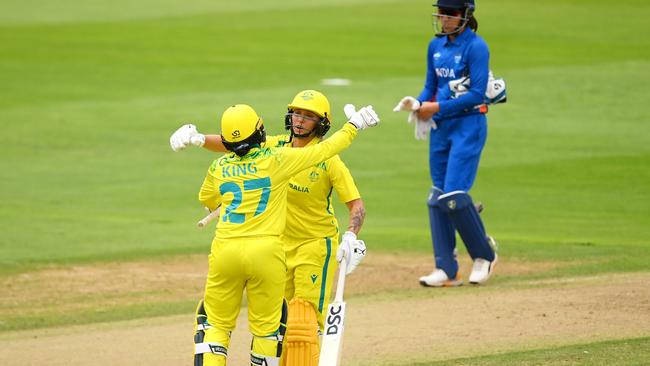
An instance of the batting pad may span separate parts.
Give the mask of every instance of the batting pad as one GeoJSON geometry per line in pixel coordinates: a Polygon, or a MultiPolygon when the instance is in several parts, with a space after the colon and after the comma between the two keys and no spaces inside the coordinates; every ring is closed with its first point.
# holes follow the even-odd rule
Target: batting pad
{"type": "Polygon", "coordinates": [[[493,262],[495,253],[489,244],[483,224],[470,196],[465,191],[454,191],[440,196],[438,199],[440,208],[449,215],[453,224],[463,240],[472,259],[480,258],[493,262]]]}
{"type": "Polygon", "coordinates": [[[433,249],[435,257],[436,268],[441,269],[446,273],[449,278],[455,278],[458,271],[458,264],[454,252],[456,245],[456,240],[455,229],[449,216],[443,209],[439,207],[438,200],[443,193],[440,189],[434,186],[431,190],[427,202],[429,210],[429,217],[431,236],[433,245],[433,249]]]}
{"type": "Polygon", "coordinates": [[[289,308],[287,325],[287,329],[284,341],[284,350],[282,356],[282,366],[317,366],[319,362],[319,354],[318,325],[316,312],[313,306],[307,301],[302,299],[294,298],[289,304],[289,308]]]}

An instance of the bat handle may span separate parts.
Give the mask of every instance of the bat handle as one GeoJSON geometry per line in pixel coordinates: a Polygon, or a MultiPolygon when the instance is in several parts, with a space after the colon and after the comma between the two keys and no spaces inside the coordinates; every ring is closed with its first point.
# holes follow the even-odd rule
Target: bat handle
{"type": "Polygon", "coordinates": [[[345,257],[344,256],[339,264],[339,273],[336,293],[334,301],[343,301],[343,295],[344,291],[346,274],[347,270],[347,258],[345,257]]]}
{"type": "Polygon", "coordinates": [[[216,210],[210,213],[205,217],[198,222],[197,221],[197,225],[200,229],[204,227],[213,220],[214,220],[219,217],[220,212],[220,208],[217,208],[216,210]]]}

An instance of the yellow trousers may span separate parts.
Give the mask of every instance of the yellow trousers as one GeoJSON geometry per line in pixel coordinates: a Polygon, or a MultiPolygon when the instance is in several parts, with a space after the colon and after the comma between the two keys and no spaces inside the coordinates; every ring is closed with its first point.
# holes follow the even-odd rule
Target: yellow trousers
{"type": "MultiPolygon", "coordinates": [[[[276,335],[280,327],[286,272],[285,256],[281,242],[277,237],[258,237],[254,238],[221,240],[216,238],[213,242],[209,259],[209,268],[204,297],[204,304],[208,322],[212,327],[205,332],[205,342],[216,342],[228,348],[230,339],[230,332],[234,329],[241,307],[243,293],[246,289],[248,305],[248,314],[249,330],[254,336],[253,352],[267,356],[276,356],[276,351],[273,347],[274,342],[270,342],[262,338],[276,335]],[[254,345],[258,339],[258,346],[254,345]]],[[[221,356],[205,353],[205,364],[222,364],[226,361],[221,356]]]]}
{"type": "Polygon", "coordinates": [[[320,329],[323,330],[323,314],[327,312],[332,285],[337,266],[336,257],[336,252],[338,248],[338,237],[325,238],[300,239],[283,236],[282,240],[286,254],[287,272],[284,296],[288,302],[295,297],[303,299],[311,303],[316,311],[320,329]]]}

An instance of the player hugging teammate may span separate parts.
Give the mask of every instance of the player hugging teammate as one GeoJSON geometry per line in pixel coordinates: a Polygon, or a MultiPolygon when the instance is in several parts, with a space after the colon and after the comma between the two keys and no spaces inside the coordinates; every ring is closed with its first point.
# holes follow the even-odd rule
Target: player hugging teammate
{"type": "MultiPolygon", "coordinates": [[[[175,151],[190,145],[202,146],[209,150],[219,152],[232,151],[213,163],[201,189],[200,200],[213,211],[220,205],[222,214],[210,255],[210,268],[204,301],[197,310],[196,353],[195,362],[207,365],[225,365],[230,333],[235,325],[244,285],[248,295],[250,329],[254,336],[251,354],[251,364],[276,365],[283,346],[282,365],[319,365],[319,334],[323,328],[323,315],[327,308],[337,261],[346,258],[348,275],[365,256],[365,244],[356,237],[363,223],[365,212],[363,203],[349,171],[338,155],[345,134],[352,135],[354,128],[345,127],[327,140],[322,140],[332,124],[330,104],[322,93],[307,89],[297,94],[289,105],[285,120],[286,135],[263,137],[263,124],[255,125],[256,113],[241,106],[231,107],[222,117],[222,135],[201,135],[192,124],[183,126],[172,135],[170,142],[175,151]],[[339,231],[331,200],[333,189],[350,210],[349,224],[339,246],[339,231]],[[282,296],[289,302],[286,335],[282,327],[286,314],[282,304],[282,296]],[[309,152],[325,150],[323,145],[328,146],[328,155],[309,152]],[[250,121],[244,129],[238,121],[250,121]],[[273,308],[265,309],[266,304],[274,304],[273,308]]],[[[371,106],[356,110],[346,105],[346,114],[351,123],[364,128],[375,124],[379,121],[371,106]]]]}

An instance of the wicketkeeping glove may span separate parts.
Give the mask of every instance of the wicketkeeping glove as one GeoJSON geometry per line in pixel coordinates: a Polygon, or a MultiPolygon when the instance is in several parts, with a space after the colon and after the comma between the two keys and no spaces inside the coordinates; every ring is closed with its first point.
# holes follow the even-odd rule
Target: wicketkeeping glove
{"type": "Polygon", "coordinates": [[[205,135],[198,132],[196,126],[192,124],[187,124],[182,126],[171,135],[170,140],[170,145],[172,150],[176,152],[182,150],[191,144],[197,146],[202,147],[205,143],[205,135]]]}
{"type": "Polygon", "coordinates": [[[337,253],[337,261],[340,263],[343,258],[347,258],[347,263],[346,274],[349,274],[356,268],[366,255],[366,247],[364,241],[358,240],[355,234],[350,231],[346,231],[343,235],[337,253]]]}
{"type": "MultiPolygon", "coordinates": [[[[506,86],[505,81],[501,78],[495,78],[492,72],[489,71],[485,95],[485,104],[494,104],[506,102],[506,86]]],[[[452,99],[457,98],[467,93],[471,85],[471,81],[469,77],[464,77],[449,81],[448,85],[452,94],[452,99]]]]}
{"type": "Polygon", "coordinates": [[[395,112],[404,111],[413,112],[411,111],[416,111],[421,107],[421,103],[415,98],[411,96],[405,96],[405,97],[400,100],[400,101],[393,110],[395,112]]]}
{"type": "Polygon", "coordinates": [[[362,130],[366,128],[373,127],[377,125],[380,121],[380,120],[377,114],[374,110],[372,104],[361,108],[357,111],[354,105],[350,104],[346,104],[344,107],[344,112],[349,122],[353,124],[357,129],[362,130]]]}
{"type": "Polygon", "coordinates": [[[409,113],[407,120],[408,123],[415,123],[415,140],[427,140],[428,135],[431,129],[437,129],[437,125],[431,117],[427,120],[423,120],[419,118],[416,110],[409,113]]]}
{"type": "Polygon", "coordinates": [[[490,78],[487,85],[486,92],[486,96],[489,105],[490,104],[505,103],[507,99],[506,96],[506,84],[504,79],[500,78],[494,78],[490,71],[490,78]]]}

